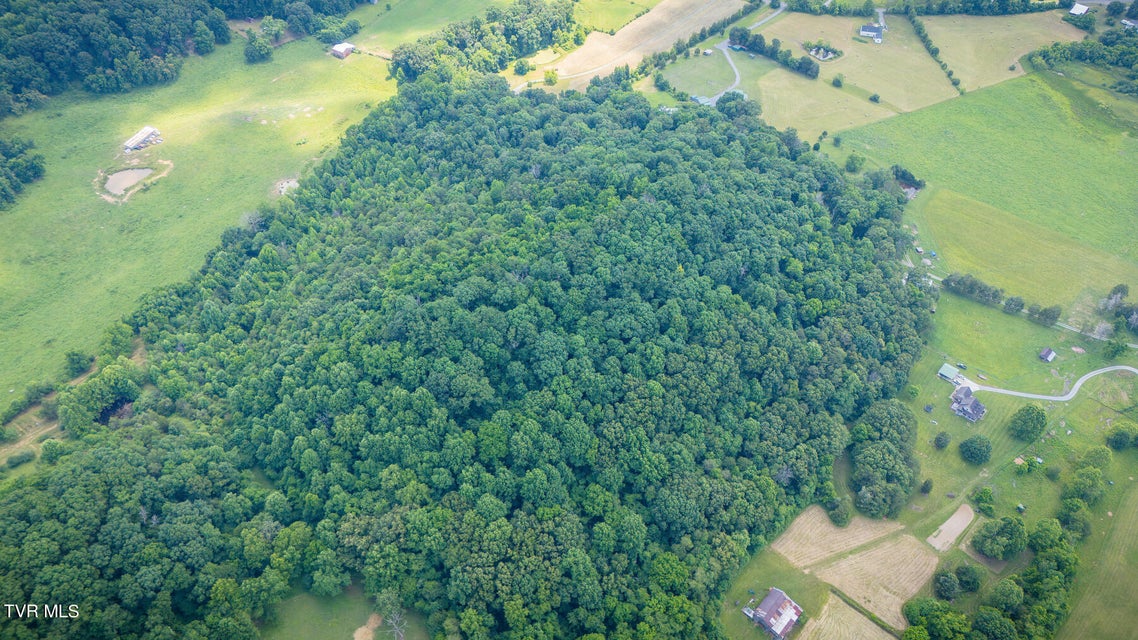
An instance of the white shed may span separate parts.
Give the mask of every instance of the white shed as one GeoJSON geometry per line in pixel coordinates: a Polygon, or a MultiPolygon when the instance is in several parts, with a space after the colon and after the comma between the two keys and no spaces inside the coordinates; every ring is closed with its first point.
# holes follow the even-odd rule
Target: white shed
{"type": "Polygon", "coordinates": [[[332,55],[341,59],[345,58],[353,52],[355,48],[353,44],[345,42],[337,44],[332,47],[332,55]]]}

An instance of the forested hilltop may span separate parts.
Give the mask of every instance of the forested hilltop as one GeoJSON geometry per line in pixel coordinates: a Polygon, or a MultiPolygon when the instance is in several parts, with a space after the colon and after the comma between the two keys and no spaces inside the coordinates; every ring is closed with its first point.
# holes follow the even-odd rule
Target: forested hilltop
{"type": "Polygon", "coordinates": [[[77,619],[0,620],[4,638],[250,638],[294,583],[320,594],[337,594],[358,574],[368,593],[424,612],[433,633],[449,637],[612,638],[716,637],[717,598],[737,567],[806,505],[832,496],[831,461],[850,440],[843,423],[901,388],[921,345],[916,332],[927,319],[920,293],[903,283],[897,253],[902,196],[883,173],[860,185],[794,138],[762,125],[743,101],[726,99],[713,109],[655,110],[620,77],[559,97],[536,91],[514,96],[499,76],[436,83],[428,73],[347,133],[341,151],[245,229],[231,230],[193,281],[155,294],[108,340],[98,373],[59,399],[60,422],[75,439],[43,448],[47,471],[8,490],[0,505],[0,591],[6,602],[75,602],[83,612],[77,619]],[[132,328],[147,342],[151,364],[141,371],[126,359],[132,328]]]}

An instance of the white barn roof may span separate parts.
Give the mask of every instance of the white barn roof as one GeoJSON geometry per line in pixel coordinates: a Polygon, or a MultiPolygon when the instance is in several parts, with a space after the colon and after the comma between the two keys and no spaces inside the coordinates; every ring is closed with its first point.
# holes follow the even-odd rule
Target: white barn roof
{"type": "Polygon", "coordinates": [[[1083,4],[1075,3],[1071,8],[1069,12],[1072,15],[1082,15],[1086,13],[1089,9],[1089,7],[1083,4]]]}

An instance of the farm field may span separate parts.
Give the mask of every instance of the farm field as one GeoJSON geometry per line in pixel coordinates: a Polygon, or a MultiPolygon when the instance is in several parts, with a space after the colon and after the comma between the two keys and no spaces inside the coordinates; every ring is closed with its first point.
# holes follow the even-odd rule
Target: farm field
{"type": "Polygon", "coordinates": [[[901,612],[902,605],[924,587],[931,577],[938,564],[937,554],[926,544],[908,535],[901,535],[864,551],[816,570],[817,577],[835,586],[895,628],[904,628],[906,622],[901,612]]]}
{"type": "Polygon", "coordinates": [[[798,636],[799,640],[892,640],[893,636],[876,625],[835,595],[831,595],[819,617],[808,622],[798,636]]]}
{"type": "Polygon", "coordinates": [[[992,85],[1025,74],[1018,58],[1054,42],[1082,40],[1086,33],[1061,20],[1064,10],[1006,16],[970,16],[966,15],[926,16],[920,17],[932,41],[940,50],[940,55],[968,91],[992,85]]]}
{"type": "Polygon", "coordinates": [[[465,20],[481,14],[491,6],[507,6],[510,0],[396,0],[377,4],[362,3],[347,16],[361,22],[361,31],[351,38],[352,42],[365,50],[386,55],[397,45],[417,39],[440,29],[448,24],[465,20]]]}
{"type": "Polygon", "coordinates": [[[583,45],[549,66],[556,70],[561,81],[557,87],[578,89],[587,85],[591,77],[607,75],[621,65],[636,66],[646,55],[671,48],[677,39],[686,38],[703,27],[730,16],[744,6],[743,0],[663,0],[650,11],[633,21],[613,35],[597,32],[590,33],[583,45]]]}
{"type": "Polygon", "coordinates": [[[7,238],[0,252],[0,385],[12,397],[33,380],[56,377],[61,371],[63,354],[69,350],[92,351],[106,325],[131,308],[139,296],[155,287],[183,279],[196,269],[223,229],[234,225],[272,195],[275,181],[298,176],[335,145],[343,131],[366,114],[369,106],[395,92],[381,59],[356,55],[342,62],[330,57],[319,43],[309,38],[276,49],[273,62],[254,66],[245,64],[240,44],[220,47],[209,57],[188,59],[177,83],[103,98],[75,93],[55,98],[47,108],[4,122],[4,133],[32,138],[47,161],[45,178],[31,186],[14,207],[0,214],[7,238]],[[135,162],[138,166],[169,167],[169,173],[121,205],[108,203],[95,191],[98,172],[135,162]],[[122,142],[146,124],[158,128],[166,142],[125,158],[121,152],[122,142]]]}
{"type": "Polygon", "coordinates": [[[806,568],[830,557],[849,551],[897,531],[902,527],[894,521],[872,520],[859,515],[854,517],[846,527],[840,528],[832,524],[822,508],[816,505],[807,508],[770,547],[799,568],[806,568]]]}
{"type": "Polygon", "coordinates": [[[927,109],[843,133],[845,147],[858,150],[884,166],[900,163],[935,187],[949,190],[988,207],[960,214],[975,222],[981,214],[992,218],[993,229],[1007,229],[1022,222],[1051,233],[1029,235],[1031,228],[1014,236],[1017,241],[998,248],[962,236],[1001,237],[990,228],[955,224],[945,218],[953,200],[931,198],[914,209],[913,220],[938,229],[934,243],[944,246],[943,260],[956,260],[951,247],[962,247],[961,266],[976,268],[975,276],[999,281],[1026,298],[1052,290],[1064,294],[1045,302],[1071,306],[1072,295],[1086,287],[1106,291],[1122,278],[1132,277],[1138,264],[1138,227],[1132,223],[1138,208],[1138,183],[1122,179],[1138,159],[1138,141],[1117,118],[1117,110],[1109,111],[1084,94],[1075,84],[1048,71],[1012,80],[927,109]],[[1030,262],[1059,248],[1064,247],[1055,261],[1062,266],[1081,259],[1085,264],[1075,272],[1049,267],[1046,274],[1056,280],[1031,275],[1030,262]],[[1104,277],[1106,281],[1083,281],[1083,277],[1104,277]]]}
{"type": "Polygon", "coordinates": [[[985,282],[1004,289],[1007,295],[1015,295],[1044,306],[1060,303],[1067,312],[1064,318],[1077,311],[1073,303],[1088,298],[1093,306],[1116,283],[1138,283],[1138,263],[1072,239],[1058,232],[948,189],[933,187],[908,209],[908,213],[921,231],[921,241],[926,250],[936,250],[940,257],[934,271],[942,276],[954,272],[981,274],[985,282]],[[985,229],[985,233],[960,233],[960,229],[985,229]]]}
{"type": "Polygon", "coordinates": [[[658,4],[661,0],[582,0],[576,3],[575,12],[576,20],[590,29],[608,32],[618,30],[638,16],[648,11],[658,4]]]}

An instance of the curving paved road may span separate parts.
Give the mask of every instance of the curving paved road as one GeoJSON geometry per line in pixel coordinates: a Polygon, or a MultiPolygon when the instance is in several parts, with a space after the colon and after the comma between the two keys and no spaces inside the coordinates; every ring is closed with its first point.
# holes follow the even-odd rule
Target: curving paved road
{"type": "Polygon", "coordinates": [[[975,391],[985,391],[999,394],[1008,395],[1024,398],[1050,401],[1067,402],[1074,398],[1083,384],[1089,379],[1102,374],[1114,371],[1127,371],[1138,375],[1138,368],[1125,365],[1115,365],[1098,369],[1088,373],[1078,379],[1069,392],[1061,396],[1047,395],[1027,393],[980,385],[964,377],[964,383],[971,387],[975,391]]]}

